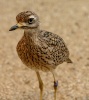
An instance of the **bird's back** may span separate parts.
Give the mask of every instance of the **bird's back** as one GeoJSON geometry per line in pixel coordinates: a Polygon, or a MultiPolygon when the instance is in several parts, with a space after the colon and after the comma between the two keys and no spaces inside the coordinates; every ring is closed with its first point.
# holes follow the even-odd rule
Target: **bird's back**
{"type": "Polygon", "coordinates": [[[45,52],[48,56],[48,59],[49,57],[51,61],[52,59],[53,64],[56,66],[64,62],[69,62],[67,63],[71,62],[69,63],[73,62],[69,59],[69,51],[65,43],[62,38],[58,35],[47,31],[41,31],[38,36],[40,42],[40,46],[41,50],[45,52]]]}

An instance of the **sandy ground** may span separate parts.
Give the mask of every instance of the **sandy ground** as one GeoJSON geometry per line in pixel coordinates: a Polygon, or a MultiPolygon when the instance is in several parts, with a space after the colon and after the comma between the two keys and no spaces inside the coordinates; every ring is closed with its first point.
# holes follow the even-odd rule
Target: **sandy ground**
{"type": "MultiPolygon", "coordinates": [[[[16,24],[15,18],[18,13],[22,11],[29,10],[31,10],[35,12],[39,15],[41,24],[41,29],[44,29],[55,33],[60,35],[63,38],[67,45],[69,49],[70,53],[70,57],[74,63],[72,64],[68,64],[64,63],[58,66],[56,70],[56,76],[59,82],[59,84],[57,94],[57,100],[89,100],[89,0],[37,0],[0,0],[0,100],[39,100],[39,90],[37,78],[35,73],[33,70],[29,69],[24,65],[22,63],[18,57],[16,51],[16,46],[18,42],[22,36],[23,32],[23,30],[18,30],[11,32],[8,31],[11,26],[15,24],[16,24]]],[[[44,83],[44,91],[43,100],[53,100],[53,78],[51,73],[49,71],[48,73],[40,72],[42,78],[44,83]]]]}

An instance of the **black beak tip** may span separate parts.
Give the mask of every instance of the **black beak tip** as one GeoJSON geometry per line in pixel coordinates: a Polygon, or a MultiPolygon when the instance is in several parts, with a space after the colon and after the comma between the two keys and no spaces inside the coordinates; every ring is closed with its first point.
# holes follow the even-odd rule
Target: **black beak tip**
{"type": "Polygon", "coordinates": [[[11,27],[9,30],[10,31],[12,31],[11,27]]]}

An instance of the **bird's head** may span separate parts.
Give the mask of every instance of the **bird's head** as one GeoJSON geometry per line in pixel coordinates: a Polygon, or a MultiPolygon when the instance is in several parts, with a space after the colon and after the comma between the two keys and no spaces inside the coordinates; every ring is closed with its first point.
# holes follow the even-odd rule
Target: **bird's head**
{"type": "Polygon", "coordinates": [[[26,12],[22,12],[20,13],[16,16],[17,24],[11,27],[9,31],[11,31],[15,30],[19,28],[24,29],[33,29],[39,27],[39,19],[37,15],[33,12],[29,11],[24,11],[26,12]]]}

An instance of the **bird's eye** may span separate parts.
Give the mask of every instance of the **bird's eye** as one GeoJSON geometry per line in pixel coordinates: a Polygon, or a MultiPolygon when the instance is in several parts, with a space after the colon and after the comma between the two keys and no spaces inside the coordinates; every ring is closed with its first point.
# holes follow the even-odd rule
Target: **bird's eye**
{"type": "Polygon", "coordinates": [[[29,20],[28,18],[28,23],[31,24],[34,22],[34,18],[30,18],[29,20]]]}

